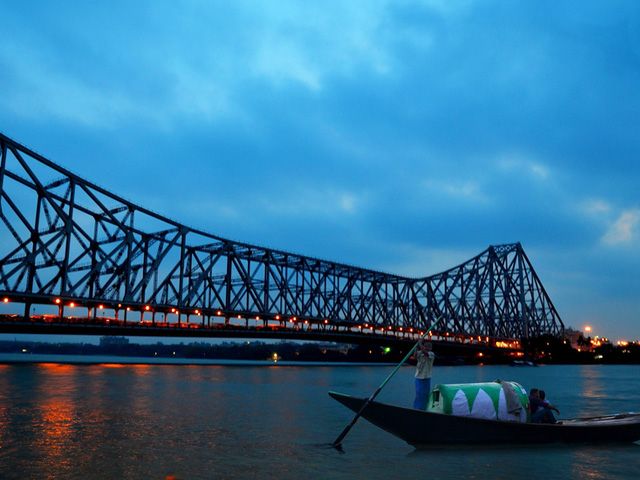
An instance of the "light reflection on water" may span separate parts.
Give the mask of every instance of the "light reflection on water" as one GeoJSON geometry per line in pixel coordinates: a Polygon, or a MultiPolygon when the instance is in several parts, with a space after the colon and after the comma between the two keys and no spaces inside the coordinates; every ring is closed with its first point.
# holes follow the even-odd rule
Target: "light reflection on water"
{"type": "MultiPolygon", "coordinates": [[[[169,474],[181,478],[396,478],[407,477],[452,478],[532,478],[548,480],[553,478],[632,479],[640,467],[640,446],[477,448],[441,448],[418,451],[361,420],[344,442],[346,454],[342,455],[327,446],[350,420],[352,414],[326,396],[329,389],[367,396],[389,374],[389,367],[247,367],[140,365],[0,365],[0,478],[166,478],[169,474]]],[[[486,367],[440,367],[435,370],[434,384],[513,379],[527,387],[543,387],[564,416],[600,414],[640,409],[640,372],[638,366],[560,366],[533,368],[486,367]]],[[[382,393],[379,400],[409,406],[413,395],[412,368],[404,368],[382,393]]]]}

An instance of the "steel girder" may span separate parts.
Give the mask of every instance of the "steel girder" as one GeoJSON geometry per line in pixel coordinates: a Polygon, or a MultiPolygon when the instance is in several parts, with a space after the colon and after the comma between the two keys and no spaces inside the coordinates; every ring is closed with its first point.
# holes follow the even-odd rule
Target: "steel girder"
{"type": "Polygon", "coordinates": [[[0,293],[20,297],[28,304],[50,304],[54,297],[74,299],[86,305],[107,304],[165,312],[172,308],[186,313],[197,310],[206,316],[276,319],[296,317],[311,322],[423,330],[436,321],[435,331],[442,333],[512,338],[522,338],[545,333],[558,334],[564,330],[562,321],[520,244],[491,246],[477,256],[450,270],[423,278],[408,278],[229,240],[188,227],[136,205],[81,178],[0,133],[0,293]]]}

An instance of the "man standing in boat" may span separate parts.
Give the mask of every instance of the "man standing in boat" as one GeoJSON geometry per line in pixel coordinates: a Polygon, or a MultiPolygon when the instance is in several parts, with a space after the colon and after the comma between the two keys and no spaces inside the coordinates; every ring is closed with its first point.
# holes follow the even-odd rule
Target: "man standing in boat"
{"type": "Polygon", "coordinates": [[[415,378],[415,384],[416,394],[413,407],[414,409],[425,410],[431,389],[431,379],[432,371],[435,355],[432,351],[432,343],[421,338],[416,351],[416,361],[417,359],[415,378]]]}

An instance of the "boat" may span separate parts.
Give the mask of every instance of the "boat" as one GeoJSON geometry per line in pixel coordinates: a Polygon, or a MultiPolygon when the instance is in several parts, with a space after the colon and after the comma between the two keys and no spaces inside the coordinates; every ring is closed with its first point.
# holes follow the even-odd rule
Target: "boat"
{"type": "Polygon", "coordinates": [[[534,362],[529,360],[513,360],[510,364],[511,366],[520,367],[535,367],[539,366],[534,362]]]}
{"type": "MultiPolygon", "coordinates": [[[[450,445],[551,444],[610,443],[628,443],[640,441],[640,413],[624,413],[594,417],[566,419],[554,424],[493,420],[419,410],[371,401],[360,415],[371,423],[417,448],[450,445]]],[[[328,395],[355,412],[360,412],[367,399],[331,391],[328,395]]]]}

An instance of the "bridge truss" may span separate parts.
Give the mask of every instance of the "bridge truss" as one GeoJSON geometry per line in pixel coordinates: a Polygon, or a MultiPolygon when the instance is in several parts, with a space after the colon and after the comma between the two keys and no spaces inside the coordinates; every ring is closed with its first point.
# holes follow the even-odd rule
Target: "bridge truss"
{"type": "Polygon", "coordinates": [[[142,319],[146,312],[176,315],[177,321],[193,315],[210,320],[249,319],[284,322],[304,321],[310,324],[354,326],[385,329],[391,332],[421,331],[436,323],[433,331],[454,335],[475,335],[496,338],[525,338],[539,334],[562,334],[563,323],[520,243],[491,246],[477,256],[447,271],[421,278],[409,278],[233,241],[188,227],[136,205],[72,173],[0,133],[0,295],[25,304],[25,317],[33,305],[80,304],[95,314],[97,307],[138,312],[142,319]]]}

